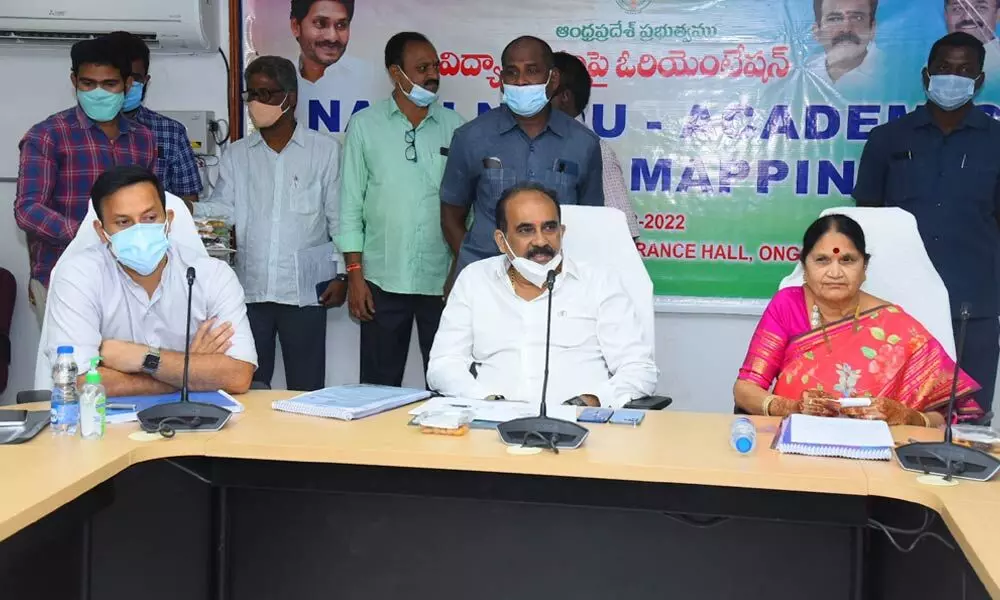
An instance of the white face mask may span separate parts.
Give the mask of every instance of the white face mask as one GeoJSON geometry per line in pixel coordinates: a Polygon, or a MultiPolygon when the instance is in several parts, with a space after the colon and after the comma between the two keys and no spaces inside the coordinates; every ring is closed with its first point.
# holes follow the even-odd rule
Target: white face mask
{"type": "Polygon", "coordinates": [[[549,272],[558,268],[562,261],[562,256],[561,251],[545,264],[541,264],[529,259],[515,255],[511,246],[504,233],[502,233],[503,240],[507,246],[508,252],[508,257],[512,265],[519,274],[532,284],[539,288],[544,288],[547,277],[549,272]]]}

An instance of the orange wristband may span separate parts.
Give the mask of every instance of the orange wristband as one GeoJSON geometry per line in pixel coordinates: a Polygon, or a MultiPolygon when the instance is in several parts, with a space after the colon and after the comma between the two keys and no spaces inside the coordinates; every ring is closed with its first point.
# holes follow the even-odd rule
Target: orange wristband
{"type": "Polygon", "coordinates": [[[359,263],[351,263],[346,266],[346,270],[348,273],[362,269],[361,268],[361,264],[359,263]]]}

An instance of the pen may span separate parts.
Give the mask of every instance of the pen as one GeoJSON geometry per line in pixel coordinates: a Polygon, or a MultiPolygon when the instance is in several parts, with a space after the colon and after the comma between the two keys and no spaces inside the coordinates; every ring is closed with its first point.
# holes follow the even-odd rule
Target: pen
{"type": "Polygon", "coordinates": [[[966,159],[967,155],[963,153],[963,157],[960,169],[964,169],[966,163],[966,159]]]}
{"type": "Polygon", "coordinates": [[[448,404],[449,407],[458,408],[471,408],[471,406],[469,405],[452,404],[448,404]]]}

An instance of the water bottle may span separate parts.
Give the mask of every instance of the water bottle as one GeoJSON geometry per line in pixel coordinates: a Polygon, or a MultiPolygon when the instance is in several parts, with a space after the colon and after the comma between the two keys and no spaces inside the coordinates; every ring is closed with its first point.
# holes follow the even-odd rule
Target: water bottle
{"type": "Polygon", "coordinates": [[[91,367],[85,376],[85,383],[80,393],[80,431],[83,439],[100,439],[104,436],[106,423],[106,391],[101,382],[101,376],[97,368],[101,358],[93,358],[91,362],[91,367]]]}
{"type": "Polygon", "coordinates": [[[79,417],[79,408],[76,382],[78,373],[78,368],[73,357],[74,348],[70,346],[60,346],[57,350],[57,358],[52,372],[53,386],[51,397],[50,424],[54,434],[75,434],[77,429],[79,417]]]}
{"type": "Polygon", "coordinates": [[[756,430],[754,425],[750,419],[746,417],[738,417],[732,423],[730,441],[732,447],[741,454],[749,454],[754,450],[756,442],[756,430]]]}

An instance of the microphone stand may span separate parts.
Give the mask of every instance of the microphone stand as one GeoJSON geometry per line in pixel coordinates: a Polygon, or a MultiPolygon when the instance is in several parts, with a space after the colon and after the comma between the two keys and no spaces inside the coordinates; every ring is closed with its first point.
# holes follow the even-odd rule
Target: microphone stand
{"type": "Polygon", "coordinates": [[[549,448],[558,454],[559,448],[573,449],[582,445],[589,433],[589,430],[575,422],[547,417],[546,405],[549,370],[549,359],[551,344],[551,328],[553,295],[556,273],[553,269],[547,273],[545,286],[548,290],[545,354],[543,378],[539,417],[524,417],[501,423],[497,428],[502,441],[506,444],[513,446],[549,448]]]}

